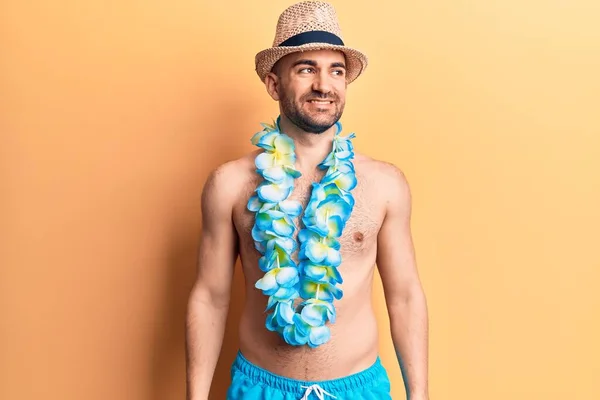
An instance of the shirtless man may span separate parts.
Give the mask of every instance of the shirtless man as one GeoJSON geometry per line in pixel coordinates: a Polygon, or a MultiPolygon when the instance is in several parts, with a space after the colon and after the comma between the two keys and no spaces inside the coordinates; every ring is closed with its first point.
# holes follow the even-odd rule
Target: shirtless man
{"type": "Polygon", "coordinates": [[[333,8],[326,2],[306,2],[291,6],[279,18],[274,47],[257,54],[257,70],[270,96],[281,105],[277,123],[252,139],[261,149],[237,160],[225,163],[211,173],[204,187],[202,200],[203,232],[199,258],[198,277],[189,299],[187,325],[187,368],[188,400],[207,400],[222,344],[235,262],[241,256],[247,293],[239,331],[240,349],[232,367],[232,379],[227,398],[235,400],[273,399],[390,399],[390,385],[387,373],[378,356],[378,331],[371,300],[375,264],[382,278],[393,340],[409,400],[428,400],[428,329],[426,301],[418,275],[410,229],[411,201],[409,187],[404,174],[394,166],[354,152],[347,139],[338,139],[339,120],[343,112],[347,85],[359,76],[368,63],[364,55],[343,45],[333,8]],[[312,202],[317,208],[310,208],[311,193],[328,180],[337,184],[326,189],[333,200],[328,205],[312,202]],[[318,165],[334,155],[339,165],[337,178],[318,165]],[[302,176],[281,176],[285,159],[302,176]],[[285,213],[296,226],[292,231],[282,218],[277,228],[274,221],[285,213]],[[319,240],[311,243],[302,229],[319,240]],[[285,189],[291,180],[294,186],[288,194],[285,189]],[[257,191],[262,182],[271,186],[257,191]],[[292,140],[293,159],[288,157],[292,140]],[[256,215],[264,211],[260,224],[256,215]],[[296,242],[293,248],[284,244],[296,242]]]}

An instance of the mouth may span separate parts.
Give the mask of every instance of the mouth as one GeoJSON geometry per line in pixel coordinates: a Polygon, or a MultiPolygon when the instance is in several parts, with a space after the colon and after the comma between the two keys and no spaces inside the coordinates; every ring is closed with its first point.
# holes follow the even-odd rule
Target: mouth
{"type": "Polygon", "coordinates": [[[315,99],[311,100],[308,100],[308,104],[309,103],[317,105],[329,105],[334,103],[333,101],[329,100],[320,100],[315,99]]]}

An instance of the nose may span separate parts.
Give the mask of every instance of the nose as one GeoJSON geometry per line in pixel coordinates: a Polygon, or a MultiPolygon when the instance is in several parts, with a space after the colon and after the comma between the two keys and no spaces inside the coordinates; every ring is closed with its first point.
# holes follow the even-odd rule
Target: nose
{"type": "Polygon", "coordinates": [[[321,73],[315,75],[312,86],[313,90],[326,94],[330,93],[332,90],[332,84],[330,80],[331,79],[326,71],[321,71],[321,73]]]}

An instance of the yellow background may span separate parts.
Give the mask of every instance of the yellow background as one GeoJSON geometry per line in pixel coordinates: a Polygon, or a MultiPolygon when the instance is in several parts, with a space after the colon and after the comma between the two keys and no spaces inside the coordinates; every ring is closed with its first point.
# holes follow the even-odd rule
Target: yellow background
{"type": "MultiPolygon", "coordinates": [[[[5,0],[0,7],[0,178],[0,398],[8,400],[133,400],[184,399],[184,316],[187,297],[194,278],[200,226],[200,192],[209,170],[252,149],[248,138],[278,112],[253,70],[254,53],[271,44],[278,15],[291,1],[257,1],[5,0]]],[[[350,87],[343,123],[347,131],[357,132],[357,150],[398,165],[408,176],[414,195],[413,229],[420,271],[428,297],[431,321],[431,399],[471,400],[530,399],[599,399],[600,229],[600,4],[597,0],[411,1],[334,1],[337,8],[346,42],[363,50],[371,57],[368,71],[350,87]]],[[[238,266],[231,314],[212,398],[222,400],[236,347],[237,323],[243,290],[238,266]]],[[[379,282],[375,298],[381,329],[381,356],[392,378],[394,400],[403,398],[402,382],[392,349],[379,282]]]]}

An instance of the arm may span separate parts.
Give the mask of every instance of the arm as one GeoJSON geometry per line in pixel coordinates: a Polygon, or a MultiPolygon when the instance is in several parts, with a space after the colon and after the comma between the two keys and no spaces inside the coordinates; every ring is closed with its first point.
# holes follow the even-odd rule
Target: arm
{"type": "Polygon", "coordinates": [[[231,176],[227,176],[227,169],[221,166],[209,176],[204,187],[202,195],[202,238],[200,244],[197,279],[189,297],[186,324],[187,400],[207,400],[221,348],[229,305],[231,285],[237,253],[237,237],[232,222],[232,210],[235,197],[234,185],[231,176]]]}
{"type": "Polygon", "coordinates": [[[405,384],[407,400],[428,400],[428,314],[426,300],[418,274],[410,229],[411,199],[409,186],[403,174],[393,166],[391,170],[387,178],[391,182],[386,187],[388,197],[386,215],[378,237],[378,246],[377,265],[381,277],[390,320],[391,334],[405,384]]]}

